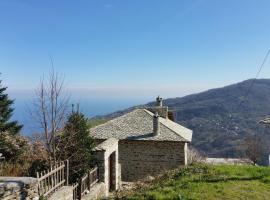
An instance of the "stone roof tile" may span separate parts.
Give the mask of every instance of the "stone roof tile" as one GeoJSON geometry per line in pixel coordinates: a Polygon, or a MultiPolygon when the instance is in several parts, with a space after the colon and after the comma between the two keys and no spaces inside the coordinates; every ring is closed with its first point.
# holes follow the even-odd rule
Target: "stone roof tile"
{"type": "Polygon", "coordinates": [[[160,134],[153,136],[153,113],[145,109],[136,109],[124,115],[111,120],[103,124],[90,129],[90,135],[97,139],[101,139],[114,138],[122,140],[122,139],[135,140],[144,140],[167,141],[178,141],[191,142],[192,136],[192,131],[174,122],[169,119],[167,119],[160,117],[160,134]]]}

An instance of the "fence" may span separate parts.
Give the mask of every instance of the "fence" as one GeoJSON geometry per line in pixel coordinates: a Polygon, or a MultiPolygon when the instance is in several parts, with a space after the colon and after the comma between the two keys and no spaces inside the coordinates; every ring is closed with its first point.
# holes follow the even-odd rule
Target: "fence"
{"type": "Polygon", "coordinates": [[[98,182],[98,167],[95,167],[82,177],[79,181],[79,182],[73,185],[73,199],[76,200],[81,200],[82,197],[89,192],[94,185],[98,182]]]}
{"type": "Polygon", "coordinates": [[[3,170],[5,162],[5,156],[4,158],[2,153],[0,153],[0,176],[4,176],[5,174],[4,175],[3,170]]]}
{"type": "Polygon", "coordinates": [[[38,184],[38,191],[40,196],[46,197],[48,196],[58,189],[65,185],[68,185],[69,168],[69,164],[68,160],[65,161],[57,163],[53,166],[50,167],[50,169],[39,173],[40,172],[37,172],[38,184]]]}

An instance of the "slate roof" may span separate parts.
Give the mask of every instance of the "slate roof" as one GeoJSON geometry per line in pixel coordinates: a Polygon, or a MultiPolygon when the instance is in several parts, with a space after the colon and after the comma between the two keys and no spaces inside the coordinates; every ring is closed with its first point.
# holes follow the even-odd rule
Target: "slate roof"
{"type": "Polygon", "coordinates": [[[97,139],[101,139],[114,138],[122,140],[122,139],[135,140],[144,140],[167,141],[176,141],[191,142],[192,136],[192,131],[168,119],[160,117],[160,133],[154,137],[153,132],[153,116],[154,114],[149,111],[145,109],[137,109],[124,115],[111,120],[101,125],[99,125],[89,130],[91,136],[97,139]]]}
{"type": "Polygon", "coordinates": [[[110,148],[115,146],[115,143],[118,143],[118,139],[112,138],[110,138],[108,139],[103,142],[99,144],[95,147],[92,149],[95,151],[103,151],[109,149],[110,149],[110,148]]]}

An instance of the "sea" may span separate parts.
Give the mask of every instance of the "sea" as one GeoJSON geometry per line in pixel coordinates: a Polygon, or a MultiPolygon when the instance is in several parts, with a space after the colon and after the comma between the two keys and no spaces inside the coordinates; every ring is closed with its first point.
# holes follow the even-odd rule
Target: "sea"
{"type": "MultiPolygon", "coordinates": [[[[107,98],[101,97],[103,98],[91,98],[87,97],[85,98],[79,97],[81,98],[71,98],[69,102],[70,107],[69,111],[71,112],[72,104],[79,104],[79,108],[81,112],[85,114],[86,117],[91,118],[96,116],[100,116],[112,113],[113,112],[121,110],[137,105],[144,104],[148,102],[148,100],[144,98],[114,98],[112,99],[108,97],[107,98]]],[[[14,109],[13,113],[12,120],[17,120],[21,124],[23,124],[23,128],[21,132],[24,136],[25,135],[29,136],[35,133],[40,133],[41,129],[36,119],[30,114],[34,107],[33,104],[33,98],[29,97],[13,95],[11,99],[15,99],[13,107],[14,109]]]]}

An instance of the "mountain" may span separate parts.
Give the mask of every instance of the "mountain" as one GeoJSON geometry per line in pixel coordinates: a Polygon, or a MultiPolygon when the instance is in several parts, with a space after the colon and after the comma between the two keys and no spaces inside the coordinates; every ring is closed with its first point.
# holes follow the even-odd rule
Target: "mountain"
{"type": "MultiPolygon", "coordinates": [[[[243,139],[250,134],[258,134],[270,145],[270,129],[258,123],[261,120],[270,115],[270,79],[251,79],[243,82],[216,89],[209,90],[204,92],[179,98],[175,98],[165,99],[164,102],[174,114],[176,122],[193,130],[193,138],[192,145],[200,151],[211,157],[237,157],[241,156],[238,147],[243,143],[243,139]]],[[[116,117],[139,107],[151,106],[155,102],[151,102],[147,104],[134,107],[107,115],[106,118],[111,118],[116,117]]],[[[269,153],[269,149],[265,149],[265,157],[269,153]]]]}

